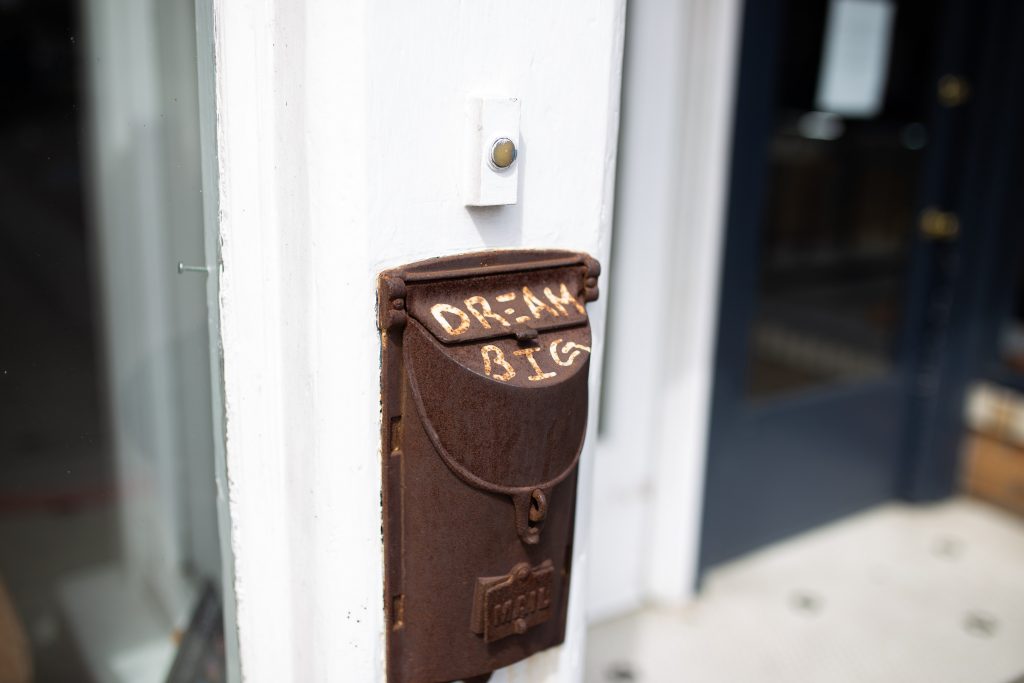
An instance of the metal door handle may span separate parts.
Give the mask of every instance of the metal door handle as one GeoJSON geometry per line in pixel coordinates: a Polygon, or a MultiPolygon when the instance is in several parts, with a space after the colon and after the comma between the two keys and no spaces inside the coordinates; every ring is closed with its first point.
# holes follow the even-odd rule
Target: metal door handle
{"type": "Polygon", "coordinates": [[[927,207],[919,216],[919,230],[925,238],[937,241],[951,241],[957,237],[960,229],[958,216],[954,213],[941,210],[935,207],[927,207]]]}

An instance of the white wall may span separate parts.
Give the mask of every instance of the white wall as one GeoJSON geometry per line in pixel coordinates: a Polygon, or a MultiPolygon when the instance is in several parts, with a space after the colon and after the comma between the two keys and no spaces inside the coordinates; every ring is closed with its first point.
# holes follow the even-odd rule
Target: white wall
{"type": "Polygon", "coordinates": [[[595,621],[649,603],[681,603],[692,597],[698,550],[718,296],[720,247],[723,231],[741,0],[686,0],[682,2],[635,0],[629,3],[623,91],[623,109],[613,255],[608,277],[610,284],[609,352],[602,431],[596,458],[592,536],[593,567],[587,613],[595,621]]]}
{"type": "MultiPolygon", "coordinates": [[[[618,115],[624,0],[386,2],[311,0],[215,0],[200,11],[200,47],[212,40],[216,68],[212,101],[205,103],[205,120],[216,127],[217,170],[208,162],[205,187],[220,203],[208,216],[219,242],[220,337],[223,350],[226,461],[242,675],[249,681],[380,681],[383,670],[379,421],[379,336],[374,325],[374,280],[378,270],[412,260],[473,249],[516,247],[559,247],[587,251],[606,263],[608,258],[618,115]],[[467,210],[460,201],[464,100],[475,93],[515,96],[522,102],[518,205],[467,210]]],[[[494,681],[567,681],[581,678],[591,446],[582,460],[574,583],[567,643],[494,677],[494,681]]],[[[595,342],[604,336],[603,300],[592,311],[595,342]]],[[[592,415],[596,415],[601,345],[592,372],[592,415]]]]}

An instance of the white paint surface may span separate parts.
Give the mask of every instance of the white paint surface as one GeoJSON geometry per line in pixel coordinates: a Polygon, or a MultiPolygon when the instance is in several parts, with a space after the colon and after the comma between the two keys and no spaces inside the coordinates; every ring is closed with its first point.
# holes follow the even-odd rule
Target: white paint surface
{"type": "MultiPolygon", "coordinates": [[[[480,248],[549,247],[583,250],[607,261],[617,131],[623,0],[569,0],[560,3],[456,2],[435,3],[214,0],[209,26],[214,44],[220,251],[220,331],[223,350],[227,473],[242,674],[247,681],[375,681],[384,675],[379,436],[379,337],[374,325],[374,276],[385,268],[413,260],[480,248]],[[522,100],[518,205],[467,210],[458,191],[466,98],[478,92],[513,93],[522,100]]],[[[582,677],[583,618],[591,446],[582,458],[574,580],[567,643],[494,677],[499,681],[570,681],[582,677]]],[[[596,358],[591,409],[595,415],[605,311],[601,302],[591,309],[596,358]]]]}
{"type": "Polygon", "coordinates": [[[712,570],[699,600],[684,609],[650,609],[593,629],[588,640],[587,681],[603,681],[613,668],[630,668],[637,683],[672,683],[695,680],[704,683],[826,681],[833,683],[888,683],[896,681],[938,683],[1010,683],[1024,675],[1024,593],[1020,588],[1024,559],[1024,523],[1017,517],[974,500],[960,499],[932,506],[886,505],[767,548],[712,570]]]}
{"type": "Polygon", "coordinates": [[[732,143],[735,92],[740,48],[742,0],[701,0],[693,4],[687,20],[691,49],[685,56],[686,71],[681,119],[688,123],[682,130],[683,162],[677,189],[677,216],[670,249],[677,259],[669,270],[669,290],[673,312],[668,333],[675,362],[666,364],[662,420],[653,477],[653,498],[649,544],[651,560],[645,582],[651,599],[665,603],[682,602],[692,597],[696,579],[710,415],[719,297],[721,249],[724,241],[732,143]]]}
{"type": "Polygon", "coordinates": [[[639,0],[630,3],[624,78],[620,173],[618,177],[614,256],[608,275],[611,300],[604,419],[595,472],[592,581],[587,610],[591,619],[601,619],[651,600],[675,604],[691,597],[697,558],[717,310],[720,249],[724,227],[741,2],[737,0],[689,0],[679,3],[639,0]]]}

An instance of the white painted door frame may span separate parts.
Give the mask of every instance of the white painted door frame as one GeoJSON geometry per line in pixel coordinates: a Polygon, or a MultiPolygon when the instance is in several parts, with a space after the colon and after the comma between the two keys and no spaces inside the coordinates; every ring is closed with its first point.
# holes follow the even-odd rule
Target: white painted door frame
{"type": "Polygon", "coordinates": [[[606,282],[611,296],[603,416],[595,468],[591,582],[588,600],[588,618],[597,621],[649,603],[679,604],[692,598],[698,554],[719,285],[719,263],[724,224],[742,0],[630,0],[628,14],[613,257],[606,282]],[[637,325],[643,325],[643,340],[650,352],[637,351],[637,325]]]}
{"type": "MultiPolygon", "coordinates": [[[[217,301],[224,404],[223,442],[241,673],[246,681],[379,681],[384,676],[379,426],[379,335],[375,327],[375,275],[384,268],[423,258],[485,248],[548,247],[585,251],[608,262],[625,0],[566,0],[562,2],[396,2],[305,0],[199,0],[198,14],[206,212],[217,301]],[[466,209],[459,198],[465,99],[477,93],[518,98],[522,101],[518,205],[466,209]]],[[[593,420],[581,467],[574,579],[566,644],[498,674],[493,681],[574,681],[582,677],[590,479],[595,427],[593,420]]],[[[603,300],[593,308],[592,415],[597,415],[604,319],[603,300]]]]}

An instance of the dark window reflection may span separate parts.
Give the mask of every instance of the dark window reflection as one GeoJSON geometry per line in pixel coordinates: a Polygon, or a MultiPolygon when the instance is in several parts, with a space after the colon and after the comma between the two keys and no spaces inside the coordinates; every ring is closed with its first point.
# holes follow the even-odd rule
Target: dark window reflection
{"type": "Polygon", "coordinates": [[[118,541],[114,480],[100,385],[97,312],[94,304],[82,191],[77,22],[73,2],[7,2],[0,4],[0,184],[0,397],[0,582],[7,590],[0,597],[0,610],[8,610],[8,619],[0,618],[0,656],[11,661],[0,664],[2,671],[35,669],[35,681],[86,681],[91,679],[58,603],[60,582],[77,571],[115,559],[118,541]]]}
{"type": "Polygon", "coordinates": [[[770,145],[767,190],[760,236],[759,303],[751,335],[748,395],[759,398],[884,376],[896,360],[901,324],[905,272],[917,207],[917,191],[928,134],[926,126],[931,87],[929,31],[932,14],[904,4],[896,4],[885,61],[884,84],[876,114],[860,116],[817,110],[816,95],[820,84],[829,2],[793,2],[784,15],[777,81],[776,120],[770,145]]]}

